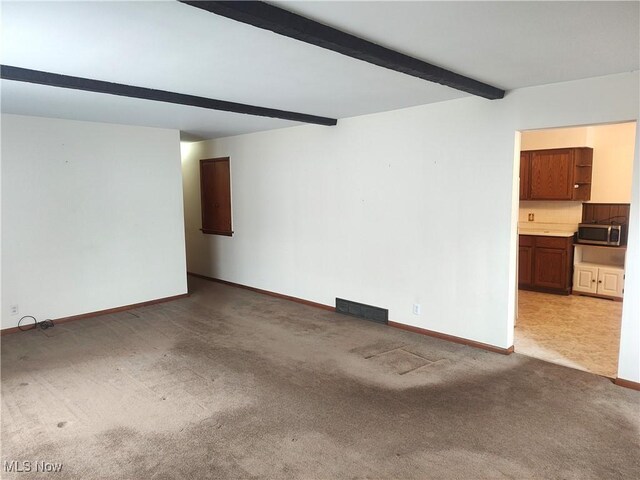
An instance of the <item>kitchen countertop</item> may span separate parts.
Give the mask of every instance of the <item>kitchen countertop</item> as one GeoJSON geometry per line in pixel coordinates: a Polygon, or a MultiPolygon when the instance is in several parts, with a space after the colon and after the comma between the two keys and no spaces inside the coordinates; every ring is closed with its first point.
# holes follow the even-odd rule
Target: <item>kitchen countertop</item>
{"type": "Polygon", "coordinates": [[[522,235],[543,236],[562,237],[572,237],[575,232],[571,231],[566,231],[547,229],[519,229],[519,234],[522,235]]]}
{"type": "Polygon", "coordinates": [[[519,235],[545,236],[560,237],[571,237],[578,229],[578,223],[559,223],[537,222],[518,222],[519,235]]]}

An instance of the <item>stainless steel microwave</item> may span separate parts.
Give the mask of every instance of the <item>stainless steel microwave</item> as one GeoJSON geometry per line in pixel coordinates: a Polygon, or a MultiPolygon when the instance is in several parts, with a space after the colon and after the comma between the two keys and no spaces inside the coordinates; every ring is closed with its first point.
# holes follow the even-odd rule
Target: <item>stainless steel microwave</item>
{"type": "Polygon", "coordinates": [[[623,225],[599,224],[579,224],[578,228],[577,239],[577,243],[612,246],[621,246],[623,225]]]}

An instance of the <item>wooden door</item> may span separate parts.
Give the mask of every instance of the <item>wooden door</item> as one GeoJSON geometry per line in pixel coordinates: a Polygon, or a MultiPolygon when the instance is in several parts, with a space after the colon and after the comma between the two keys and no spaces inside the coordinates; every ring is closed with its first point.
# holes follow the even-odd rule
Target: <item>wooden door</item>
{"type": "Polygon", "coordinates": [[[568,286],[566,285],[567,265],[567,250],[551,248],[540,248],[536,247],[534,259],[534,269],[533,273],[534,279],[534,285],[540,287],[558,289],[564,289],[568,286]]]}
{"type": "Polygon", "coordinates": [[[520,161],[520,200],[528,200],[530,196],[530,157],[529,152],[521,152],[520,161]]]}
{"type": "Polygon", "coordinates": [[[600,267],[598,274],[598,279],[597,294],[615,297],[623,297],[624,269],[600,267]]]}
{"type": "Polygon", "coordinates": [[[232,235],[230,181],[229,157],[224,158],[206,159],[200,161],[202,214],[202,231],[205,233],[228,235],[232,235]]]}
{"type": "Polygon", "coordinates": [[[559,149],[555,150],[534,151],[530,152],[531,156],[530,185],[530,194],[529,198],[532,200],[571,200],[573,196],[573,172],[572,149],[559,149]]]}
{"type": "Polygon", "coordinates": [[[597,292],[598,280],[598,267],[583,266],[581,265],[575,267],[573,286],[573,290],[579,292],[595,294],[597,292]]]}
{"type": "Polygon", "coordinates": [[[533,253],[533,246],[520,245],[519,248],[518,280],[519,285],[532,285],[532,275],[533,253]]]}

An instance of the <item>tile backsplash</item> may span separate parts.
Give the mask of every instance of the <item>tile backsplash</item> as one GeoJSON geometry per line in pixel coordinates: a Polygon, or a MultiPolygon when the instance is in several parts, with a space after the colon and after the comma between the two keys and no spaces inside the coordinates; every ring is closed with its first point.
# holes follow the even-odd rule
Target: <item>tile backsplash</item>
{"type": "Polygon", "coordinates": [[[582,202],[558,201],[521,201],[519,211],[519,224],[523,227],[534,227],[542,224],[547,225],[555,225],[559,228],[576,228],[582,217],[582,202]],[[528,221],[528,214],[534,214],[534,221],[528,221]]]}

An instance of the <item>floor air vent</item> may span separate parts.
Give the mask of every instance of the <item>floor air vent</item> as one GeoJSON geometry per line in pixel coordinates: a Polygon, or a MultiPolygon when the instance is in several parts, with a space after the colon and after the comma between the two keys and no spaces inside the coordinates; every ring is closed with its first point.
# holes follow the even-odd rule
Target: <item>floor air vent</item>
{"type": "Polygon", "coordinates": [[[345,314],[361,318],[379,323],[388,324],[388,310],[343,299],[336,298],[336,312],[345,314]]]}

